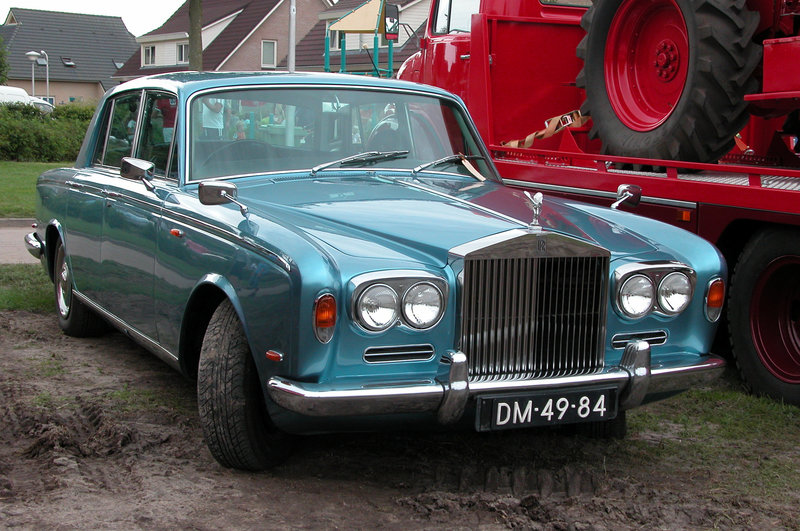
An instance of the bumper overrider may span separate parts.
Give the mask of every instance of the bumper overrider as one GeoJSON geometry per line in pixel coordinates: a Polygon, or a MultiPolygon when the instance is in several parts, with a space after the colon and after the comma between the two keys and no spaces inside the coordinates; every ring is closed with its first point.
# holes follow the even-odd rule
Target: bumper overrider
{"type": "Polygon", "coordinates": [[[40,259],[44,252],[44,245],[35,232],[26,234],[24,238],[25,245],[28,252],[35,258],[40,259]]]}
{"type": "Polygon", "coordinates": [[[463,352],[451,351],[443,356],[442,363],[448,364],[448,380],[364,386],[353,388],[335,388],[328,385],[293,381],[282,377],[271,377],[267,384],[268,394],[275,403],[291,411],[310,416],[338,416],[404,413],[435,412],[441,424],[452,424],[460,419],[470,399],[483,395],[501,393],[521,393],[548,390],[563,390],[600,385],[616,388],[619,399],[619,410],[631,409],[642,404],[647,396],[678,392],[712,381],[721,375],[726,364],[723,359],[713,355],[702,356],[690,364],[683,363],[651,365],[650,345],[645,341],[631,341],[626,346],[620,365],[606,368],[600,373],[531,380],[512,380],[469,382],[467,358],[463,352]]]}

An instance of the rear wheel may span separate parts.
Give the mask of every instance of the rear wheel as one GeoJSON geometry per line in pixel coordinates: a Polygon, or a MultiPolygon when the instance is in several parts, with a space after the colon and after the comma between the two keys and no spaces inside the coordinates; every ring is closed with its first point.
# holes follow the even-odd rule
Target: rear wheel
{"type": "Polygon", "coordinates": [[[596,0],[583,17],[582,24],[587,33],[576,51],[585,64],[576,82],[586,89],[587,98],[581,111],[593,118],[592,135],[601,137],[605,151],[611,154],[634,157],[709,162],[716,160],[733,146],[733,137],[746,124],[748,116],[744,94],[756,91],[757,82],[752,75],[760,60],[760,47],[751,40],[759,20],[758,14],[747,10],[743,0],[732,3],[713,0],[596,0]]]}
{"type": "Polygon", "coordinates": [[[106,330],[106,323],[82,302],[74,296],[72,274],[68,262],[64,246],[59,239],[56,245],[54,265],[54,290],[56,306],[59,319],[59,325],[66,335],[74,337],[85,337],[97,335],[106,330]]]}
{"type": "Polygon", "coordinates": [[[226,300],[221,303],[212,316],[203,340],[198,371],[198,402],[200,418],[206,442],[213,456],[223,466],[246,470],[262,470],[279,463],[287,457],[289,448],[289,436],[273,426],[268,416],[262,389],[254,361],[243,328],[231,303],[226,300]]]}
{"type": "Polygon", "coordinates": [[[728,314],[733,351],[742,379],[751,391],[800,406],[800,236],[793,230],[775,229],[759,233],[749,241],[736,264],[731,283],[728,314]]]}

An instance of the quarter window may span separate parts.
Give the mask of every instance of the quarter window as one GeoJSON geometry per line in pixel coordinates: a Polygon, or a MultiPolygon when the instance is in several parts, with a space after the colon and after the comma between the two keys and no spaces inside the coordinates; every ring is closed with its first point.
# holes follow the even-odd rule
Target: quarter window
{"type": "Polygon", "coordinates": [[[262,53],[261,66],[264,68],[273,68],[277,66],[276,63],[277,41],[265,40],[262,43],[262,53]]]}

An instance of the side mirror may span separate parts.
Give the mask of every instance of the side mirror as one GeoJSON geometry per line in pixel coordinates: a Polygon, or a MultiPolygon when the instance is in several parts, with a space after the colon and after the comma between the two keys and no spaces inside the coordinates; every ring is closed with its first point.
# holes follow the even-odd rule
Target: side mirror
{"type": "Polygon", "coordinates": [[[236,185],[232,183],[216,181],[208,181],[206,182],[201,182],[198,187],[198,197],[201,203],[205,205],[218,205],[230,203],[236,204],[239,208],[242,215],[247,219],[248,209],[245,205],[238,201],[238,191],[236,185]]]}
{"type": "Polygon", "coordinates": [[[131,180],[141,180],[145,186],[149,191],[153,191],[155,188],[151,181],[153,178],[154,163],[136,158],[128,157],[123,157],[121,161],[120,172],[121,177],[131,180]]]}
{"type": "Polygon", "coordinates": [[[612,209],[616,209],[620,206],[624,204],[631,207],[636,207],[640,202],[642,194],[641,186],[628,184],[622,184],[618,187],[617,194],[617,199],[611,206],[612,209]]]}
{"type": "Polygon", "coordinates": [[[384,10],[384,36],[386,40],[397,41],[399,36],[399,29],[400,25],[399,14],[399,9],[398,5],[392,4],[386,4],[384,10]]]}
{"type": "Polygon", "coordinates": [[[200,182],[198,189],[198,196],[201,203],[205,205],[217,205],[230,203],[238,197],[238,191],[236,185],[232,183],[210,181],[212,182],[200,182]]]}

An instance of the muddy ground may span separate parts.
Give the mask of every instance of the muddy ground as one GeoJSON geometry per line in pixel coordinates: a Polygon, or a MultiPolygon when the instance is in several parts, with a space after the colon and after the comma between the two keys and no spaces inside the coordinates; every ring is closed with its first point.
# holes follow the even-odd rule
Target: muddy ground
{"type": "MultiPolygon", "coordinates": [[[[618,457],[621,442],[594,441],[559,432],[453,433],[394,433],[318,436],[301,439],[290,461],[272,471],[256,474],[225,470],[214,461],[204,444],[197,418],[194,386],[117,332],[95,339],[72,339],[61,334],[55,316],[19,312],[0,312],[0,528],[208,529],[271,528],[314,529],[506,529],[775,529],[798,528],[800,493],[790,492],[780,501],[766,501],[714,488],[713,470],[700,473],[679,459],[633,461],[618,457]]],[[[630,437],[657,446],[660,439],[640,430],[630,437]]]]}

